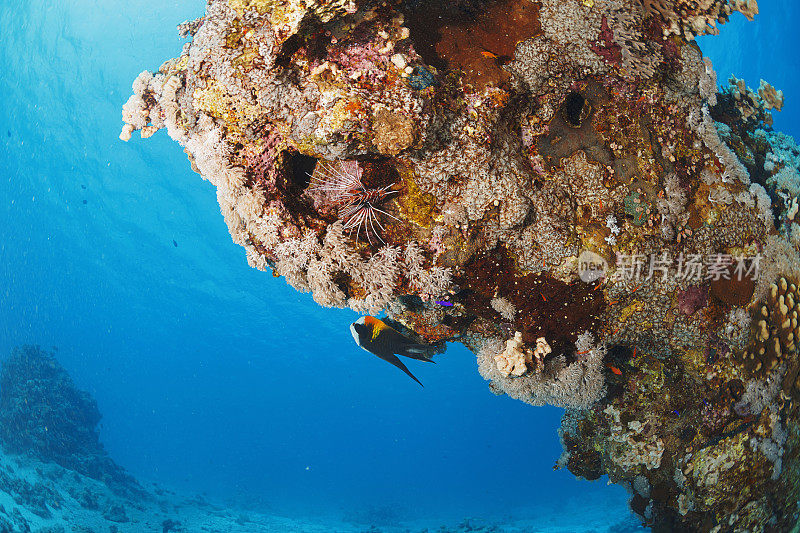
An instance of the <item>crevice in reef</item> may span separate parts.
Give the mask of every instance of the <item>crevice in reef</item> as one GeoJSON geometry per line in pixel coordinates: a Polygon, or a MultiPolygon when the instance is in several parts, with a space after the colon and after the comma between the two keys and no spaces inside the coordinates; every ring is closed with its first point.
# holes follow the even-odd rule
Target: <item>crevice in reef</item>
{"type": "Polygon", "coordinates": [[[602,87],[594,83],[585,83],[582,89],[568,93],[559,106],[559,112],[555,113],[549,124],[548,132],[538,140],[537,149],[549,166],[557,166],[563,158],[567,157],[580,150],[586,153],[587,158],[605,165],[615,164],[613,154],[607,149],[595,128],[596,109],[609,100],[602,87]]]}
{"type": "Polygon", "coordinates": [[[291,169],[289,185],[291,189],[297,192],[304,190],[308,187],[315,168],[318,162],[317,158],[294,152],[291,156],[291,169]]]}
{"type": "Polygon", "coordinates": [[[571,92],[566,97],[561,107],[562,116],[568,125],[574,128],[580,128],[583,122],[590,116],[591,110],[591,104],[579,93],[575,92],[571,92]]]}

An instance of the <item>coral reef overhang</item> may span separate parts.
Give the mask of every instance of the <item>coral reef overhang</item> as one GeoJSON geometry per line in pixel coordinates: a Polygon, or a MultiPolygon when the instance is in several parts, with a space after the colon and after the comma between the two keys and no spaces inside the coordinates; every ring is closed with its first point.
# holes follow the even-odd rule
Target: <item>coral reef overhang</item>
{"type": "Polygon", "coordinates": [[[589,480],[605,474],[632,489],[631,507],[656,531],[788,531],[798,523],[800,364],[797,353],[800,270],[798,212],[800,152],[791,137],[772,131],[770,111],[782,107],[784,95],[764,81],[755,92],[735,78],[719,93],[713,68],[694,42],[738,11],[751,20],[758,10],[755,0],[664,1],[610,0],[396,1],[320,0],[210,0],[204,17],[179,25],[181,35],[191,37],[178,57],[139,75],[123,111],[123,141],[138,129],[145,138],[162,128],[184,147],[194,169],[217,187],[218,202],[234,241],[244,247],[251,266],[280,276],[323,306],[348,307],[363,313],[386,313],[391,324],[418,340],[441,346],[447,341],[462,342],[477,355],[479,371],[493,390],[535,405],[551,404],[568,408],[560,432],[565,450],[558,464],[589,480]]]}

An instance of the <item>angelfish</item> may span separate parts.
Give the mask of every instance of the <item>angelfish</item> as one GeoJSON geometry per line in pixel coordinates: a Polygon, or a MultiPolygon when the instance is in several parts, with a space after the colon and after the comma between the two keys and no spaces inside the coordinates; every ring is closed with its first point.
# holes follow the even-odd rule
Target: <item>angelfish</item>
{"type": "Polygon", "coordinates": [[[396,354],[426,362],[434,362],[431,358],[431,346],[420,344],[405,336],[379,319],[369,316],[365,316],[360,318],[350,326],[351,333],[357,345],[367,351],[390,363],[400,369],[422,386],[421,382],[412,374],[396,354]]]}

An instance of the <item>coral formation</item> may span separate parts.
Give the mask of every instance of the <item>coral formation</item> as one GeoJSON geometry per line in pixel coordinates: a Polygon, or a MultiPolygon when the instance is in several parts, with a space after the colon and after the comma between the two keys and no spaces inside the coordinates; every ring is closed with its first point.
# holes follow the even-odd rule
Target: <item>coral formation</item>
{"type": "Polygon", "coordinates": [[[191,38],[178,57],[139,75],[123,111],[123,140],[139,129],[145,138],[161,128],[184,147],[194,169],[215,185],[223,218],[253,267],[271,271],[321,304],[387,315],[392,324],[429,343],[462,342],[474,352],[492,391],[535,404],[568,407],[560,433],[566,450],[558,464],[589,480],[604,475],[633,489],[631,505],[646,524],[663,531],[786,531],[797,522],[800,374],[795,337],[800,273],[800,151],[791,138],[771,130],[771,112],[783,107],[783,93],[763,81],[756,92],[735,78],[719,91],[713,67],[693,41],[695,36],[713,33],[737,11],[750,19],[759,11],[755,0],[574,0],[273,2],[211,0],[204,17],[180,27],[191,38]]]}
{"type": "Polygon", "coordinates": [[[531,362],[532,355],[529,350],[526,354],[522,349],[523,344],[521,332],[516,332],[513,338],[507,341],[505,350],[494,358],[497,369],[504,377],[508,377],[509,375],[520,376],[524,374],[528,370],[526,363],[531,362]]]}
{"type": "Polygon", "coordinates": [[[521,376],[530,370],[537,373],[541,372],[543,368],[545,357],[553,351],[542,336],[537,339],[535,349],[525,348],[522,338],[522,333],[518,331],[515,333],[513,338],[506,341],[506,345],[505,350],[494,358],[497,370],[506,378],[510,375],[521,376]]]}

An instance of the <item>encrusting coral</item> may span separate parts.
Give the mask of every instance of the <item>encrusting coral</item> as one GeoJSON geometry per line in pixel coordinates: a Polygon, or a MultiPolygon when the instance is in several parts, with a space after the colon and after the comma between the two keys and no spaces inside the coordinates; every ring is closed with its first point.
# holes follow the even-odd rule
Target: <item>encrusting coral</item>
{"type": "Polygon", "coordinates": [[[205,16],[180,26],[188,41],[179,56],[136,78],[130,100],[123,106],[123,141],[139,129],[145,138],[162,128],[185,149],[193,169],[215,185],[223,219],[253,267],[271,271],[324,306],[348,307],[362,313],[386,312],[392,324],[428,343],[462,342],[477,355],[478,369],[493,390],[535,405],[550,404],[568,408],[560,433],[566,450],[558,464],[589,480],[604,475],[633,488],[631,505],[646,524],[663,531],[787,531],[797,523],[800,385],[795,318],[800,278],[800,151],[791,138],[772,130],[771,112],[783,108],[783,93],[763,81],[756,92],[735,78],[720,91],[713,68],[693,41],[697,35],[712,34],[737,11],[750,19],[759,12],[755,0],[666,0],[324,1],[210,0],[205,16]]]}
{"type": "Polygon", "coordinates": [[[542,336],[536,339],[536,345],[534,349],[525,348],[522,338],[522,332],[516,332],[513,338],[506,341],[506,346],[504,351],[494,357],[497,369],[504,377],[510,377],[508,375],[521,376],[529,370],[536,372],[542,372],[545,357],[553,351],[542,336]],[[528,368],[530,364],[532,368],[528,368]]]}

